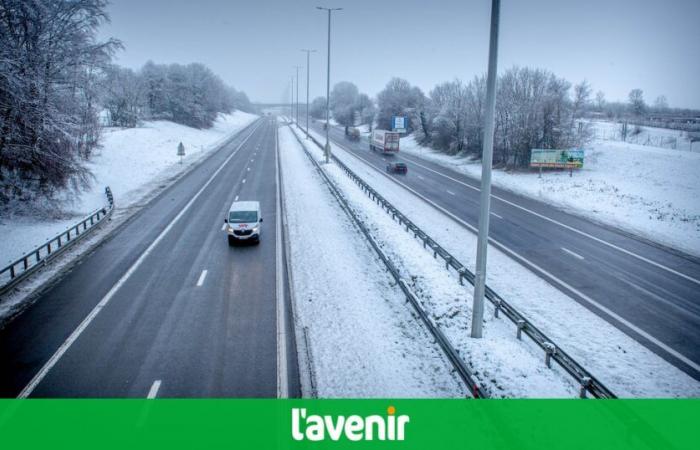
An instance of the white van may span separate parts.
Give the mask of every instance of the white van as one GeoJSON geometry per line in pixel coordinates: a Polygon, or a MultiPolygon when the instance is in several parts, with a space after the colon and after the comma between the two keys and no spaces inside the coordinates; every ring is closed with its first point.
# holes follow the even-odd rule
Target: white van
{"type": "Polygon", "coordinates": [[[229,245],[234,245],[239,242],[248,242],[259,243],[261,232],[261,224],[263,220],[260,214],[260,205],[258,201],[238,201],[232,203],[228,215],[225,219],[226,226],[225,228],[228,235],[228,241],[229,245]]]}

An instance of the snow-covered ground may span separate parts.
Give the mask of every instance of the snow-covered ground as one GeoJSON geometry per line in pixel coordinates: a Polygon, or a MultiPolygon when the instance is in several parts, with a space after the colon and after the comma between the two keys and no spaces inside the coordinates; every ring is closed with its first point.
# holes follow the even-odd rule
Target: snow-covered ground
{"type": "Polygon", "coordinates": [[[0,267],[21,256],[77,222],[82,217],[107,203],[104,191],[106,185],[112,189],[117,207],[123,209],[134,205],[153,189],[181,173],[236,132],[256,119],[257,115],[237,111],[232,114],[220,116],[211,129],[201,130],[167,121],[157,121],[145,122],[137,128],[104,128],[101,145],[88,165],[95,178],[90,188],[72,202],[66,205],[65,210],[50,217],[9,216],[0,218],[0,234],[4,237],[0,242],[0,267]],[[186,155],[180,165],[176,149],[180,141],[185,147],[186,155]]]}
{"type": "MultiPolygon", "coordinates": [[[[700,256],[700,157],[700,153],[655,147],[616,141],[595,139],[586,149],[584,167],[569,177],[568,171],[545,171],[540,179],[536,171],[521,172],[494,170],[492,176],[494,185],[544,201],[583,216],[627,230],[649,239],[700,256]]],[[[401,140],[401,150],[480,179],[481,163],[470,158],[449,156],[421,146],[410,136],[401,140]]]]}
{"type": "MultiPolygon", "coordinates": [[[[620,397],[696,397],[700,395],[700,383],[665,361],[498,250],[491,247],[489,251],[489,285],[620,397]]],[[[515,327],[506,319],[494,319],[491,304],[487,305],[485,338],[476,344],[468,338],[465,320],[470,314],[471,286],[455,290],[457,279],[455,273],[439,282],[438,274],[428,267],[437,264],[445,275],[444,266],[418,244],[409,250],[410,242],[419,243],[395,224],[398,235],[386,234],[381,236],[388,249],[397,255],[408,274],[417,275],[414,286],[423,290],[438,321],[459,349],[465,351],[471,364],[493,377],[494,394],[522,396],[562,396],[571,394],[572,386],[560,380],[548,387],[546,373],[542,373],[543,353],[526,338],[521,343],[515,340],[515,327]],[[524,393],[529,388],[543,391],[524,393]]],[[[476,252],[476,235],[392,181],[383,173],[375,170],[334,144],[333,152],[353,170],[420,227],[430,230],[433,238],[473,271],[476,252]]],[[[356,188],[359,194],[350,196],[365,213],[366,217],[379,229],[380,220],[372,210],[372,206],[381,214],[387,215],[371,202],[363,204],[360,199],[364,194],[356,188]]],[[[342,181],[343,174],[338,180],[348,191],[354,184],[342,181]]]]}
{"type": "Polygon", "coordinates": [[[416,319],[411,316],[404,299],[369,246],[330,193],[288,128],[280,128],[280,162],[284,185],[284,197],[288,226],[295,310],[298,328],[305,329],[308,339],[318,397],[458,397],[468,395],[449,369],[448,363],[416,319]]]}
{"type": "MultiPolygon", "coordinates": [[[[692,143],[689,138],[688,133],[684,131],[665,128],[651,127],[642,126],[637,127],[628,123],[628,128],[626,142],[634,144],[657,147],[675,150],[690,151],[700,152],[700,143],[696,142],[692,143]],[[635,134],[634,130],[638,128],[640,133],[635,134]]],[[[622,141],[621,129],[622,125],[618,122],[608,121],[589,121],[592,125],[594,138],[600,141],[622,141]]]]}

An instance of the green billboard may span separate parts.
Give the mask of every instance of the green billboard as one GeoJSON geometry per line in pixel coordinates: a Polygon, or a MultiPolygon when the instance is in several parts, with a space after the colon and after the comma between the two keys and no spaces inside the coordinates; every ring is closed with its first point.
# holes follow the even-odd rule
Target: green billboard
{"type": "Polygon", "coordinates": [[[568,169],[575,168],[582,168],[584,161],[584,150],[572,148],[573,149],[532,149],[531,152],[530,167],[559,168],[564,168],[568,169]]]}

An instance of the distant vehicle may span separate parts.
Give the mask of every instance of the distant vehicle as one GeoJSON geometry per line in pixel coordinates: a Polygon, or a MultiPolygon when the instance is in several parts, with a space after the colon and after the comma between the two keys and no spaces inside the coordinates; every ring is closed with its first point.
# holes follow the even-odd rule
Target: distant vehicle
{"type": "Polygon", "coordinates": [[[386,169],[387,173],[407,174],[407,166],[405,163],[401,162],[394,162],[387,164],[386,169]]]}
{"type": "Polygon", "coordinates": [[[386,154],[396,154],[399,150],[399,143],[400,135],[399,133],[386,130],[374,130],[372,132],[369,145],[371,150],[377,151],[386,154]]]}
{"type": "Polygon", "coordinates": [[[256,244],[260,242],[262,217],[260,215],[260,205],[258,201],[238,201],[232,203],[228,215],[225,219],[226,227],[226,231],[228,235],[228,243],[232,246],[238,243],[251,242],[256,244]]]}
{"type": "Polygon", "coordinates": [[[359,141],[360,139],[360,130],[354,127],[349,127],[347,133],[347,138],[352,141],[359,141]]]}

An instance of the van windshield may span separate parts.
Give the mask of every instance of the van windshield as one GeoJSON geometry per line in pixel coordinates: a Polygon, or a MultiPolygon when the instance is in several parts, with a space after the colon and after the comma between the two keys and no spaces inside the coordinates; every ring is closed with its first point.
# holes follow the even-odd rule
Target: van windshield
{"type": "Polygon", "coordinates": [[[258,221],[258,216],[257,211],[231,211],[229,214],[229,223],[253,223],[258,221]]]}

